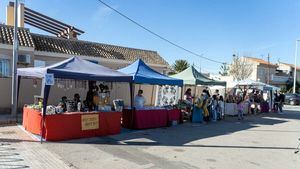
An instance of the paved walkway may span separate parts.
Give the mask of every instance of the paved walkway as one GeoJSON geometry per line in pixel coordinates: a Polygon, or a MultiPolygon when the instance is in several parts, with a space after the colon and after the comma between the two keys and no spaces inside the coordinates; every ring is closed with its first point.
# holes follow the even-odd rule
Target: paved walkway
{"type": "Polygon", "coordinates": [[[0,126],[0,169],[11,169],[9,168],[18,169],[28,168],[37,169],[65,169],[70,168],[66,163],[62,161],[60,157],[56,154],[49,151],[43,147],[40,143],[35,141],[26,133],[16,126],[0,126]]]}
{"type": "Polygon", "coordinates": [[[266,114],[255,116],[248,116],[244,121],[238,121],[237,118],[228,118],[224,121],[206,124],[196,124],[188,123],[168,128],[132,131],[128,130],[119,135],[108,137],[72,140],[64,142],[49,142],[41,144],[38,142],[33,142],[30,137],[16,126],[0,127],[0,168],[73,168],[92,169],[96,168],[111,169],[131,169],[148,168],[152,169],[161,168],[179,169],[183,168],[190,169],[198,168],[209,169],[298,169],[300,165],[300,154],[294,154],[295,147],[299,144],[298,138],[300,137],[300,107],[286,107],[286,114],[282,115],[274,114],[266,114]]]}

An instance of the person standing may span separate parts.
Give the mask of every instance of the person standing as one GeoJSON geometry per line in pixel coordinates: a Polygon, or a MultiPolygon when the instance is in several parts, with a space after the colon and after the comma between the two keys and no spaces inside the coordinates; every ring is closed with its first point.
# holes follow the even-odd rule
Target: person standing
{"type": "Polygon", "coordinates": [[[217,110],[218,102],[217,95],[213,95],[212,98],[211,105],[212,117],[212,121],[215,122],[217,121],[217,110]]]}
{"type": "Polygon", "coordinates": [[[238,116],[238,120],[243,120],[244,119],[243,115],[243,111],[244,105],[243,106],[244,103],[241,97],[240,96],[237,100],[237,104],[238,116]]]}
{"type": "Polygon", "coordinates": [[[278,94],[277,91],[275,91],[274,96],[274,101],[273,108],[274,112],[278,112],[278,110],[280,99],[278,94]]]}
{"type": "Polygon", "coordinates": [[[146,102],[144,97],[143,94],[143,90],[139,90],[137,95],[135,97],[134,102],[134,106],[138,109],[140,109],[144,107],[145,102],[146,102]]]}
{"type": "Polygon", "coordinates": [[[279,114],[283,114],[283,113],[282,109],[285,98],[285,96],[282,91],[280,91],[279,98],[279,102],[278,106],[279,110],[279,114]]]}
{"type": "Polygon", "coordinates": [[[193,104],[193,97],[191,92],[191,88],[188,88],[185,93],[184,96],[184,100],[188,101],[190,104],[193,104]]]}
{"type": "Polygon", "coordinates": [[[221,97],[220,95],[218,103],[219,107],[220,119],[221,119],[225,116],[224,112],[225,114],[224,110],[225,106],[224,100],[222,95],[221,97]]]}

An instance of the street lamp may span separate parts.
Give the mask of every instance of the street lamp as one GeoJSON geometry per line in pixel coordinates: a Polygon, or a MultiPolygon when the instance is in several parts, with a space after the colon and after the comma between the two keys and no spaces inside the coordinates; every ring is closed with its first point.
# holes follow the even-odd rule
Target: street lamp
{"type": "Polygon", "coordinates": [[[298,49],[298,41],[300,41],[300,39],[297,39],[296,41],[295,56],[294,70],[294,74],[293,89],[293,93],[296,93],[296,84],[297,70],[297,63],[298,49]]]}
{"type": "Polygon", "coordinates": [[[17,67],[18,49],[18,33],[17,35],[18,29],[18,17],[17,19],[18,11],[18,0],[15,0],[14,7],[14,23],[13,46],[13,53],[12,76],[12,88],[11,105],[11,115],[16,117],[17,119],[17,67]]]}

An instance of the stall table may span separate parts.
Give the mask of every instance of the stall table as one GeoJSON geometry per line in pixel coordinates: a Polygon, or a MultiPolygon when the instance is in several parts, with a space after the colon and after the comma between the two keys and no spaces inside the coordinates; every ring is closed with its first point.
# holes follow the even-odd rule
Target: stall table
{"type": "MultiPolygon", "coordinates": [[[[68,113],[49,115],[45,117],[45,129],[43,135],[46,140],[51,141],[58,141],[71,139],[92,137],[119,134],[121,129],[121,123],[120,125],[121,116],[121,112],[72,112],[68,113]]],[[[34,134],[41,135],[41,122],[42,118],[41,113],[37,110],[25,107],[24,106],[23,113],[23,127],[28,131],[34,134]]]]}
{"type": "Polygon", "coordinates": [[[152,109],[146,110],[148,109],[139,110],[125,109],[123,110],[122,119],[122,123],[123,127],[133,129],[145,129],[152,128],[167,127],[170,122],[175,121],[180,122],[181,120],[181,114],[180,110],[176,109],[169,110],[165,109],[152,109]]]}

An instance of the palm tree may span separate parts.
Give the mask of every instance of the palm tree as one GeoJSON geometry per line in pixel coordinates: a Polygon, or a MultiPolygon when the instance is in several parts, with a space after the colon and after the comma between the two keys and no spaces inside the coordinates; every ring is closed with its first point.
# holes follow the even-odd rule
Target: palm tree
{"type": "Polygon", "coordinates": [[[174,64],[173,63],[172,67],[176,72],[177,73],[181,72],[189,67],[191,65],[185,60],[176,60],[174,64]]]}
{"type": "Polygon", "coordinates": [[[220,66],[220,70],[219,73],[221,76],[225,76],[229,75],[229,68],[226,63],[224,63],[220,66]]]}

